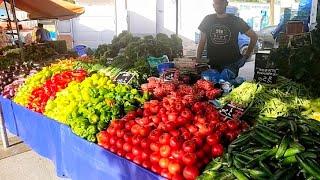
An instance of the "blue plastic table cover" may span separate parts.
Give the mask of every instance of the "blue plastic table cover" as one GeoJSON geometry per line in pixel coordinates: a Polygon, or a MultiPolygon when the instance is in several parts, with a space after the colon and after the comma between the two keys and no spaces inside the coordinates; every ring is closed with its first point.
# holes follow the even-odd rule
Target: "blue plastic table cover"
{"type": "Polygon", "coordinates": [[[4,117],[7,127],[11,126],[16,123],[16,129],[19,137],[37,153],[53,161],[56,168],[56,172],[59,177],[63,177],[70,178],[74,180],[85,180],[90,179],[94,180],[107,179],[118,180],[141,179],[145,180],[164,179],[164,178],[133,163],[106,150],[95,144],[87,141],[73,134],[69,127],[46,117],[41,114],[34,112],[11,101],[2,98],[0,101],[3,107],[3,111],[8,114],[4,117]]]}

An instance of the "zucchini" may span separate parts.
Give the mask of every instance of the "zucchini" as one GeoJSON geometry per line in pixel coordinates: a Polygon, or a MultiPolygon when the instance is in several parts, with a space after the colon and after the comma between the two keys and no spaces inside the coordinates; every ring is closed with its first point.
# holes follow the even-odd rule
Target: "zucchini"
{"type": "Polygon", "coordinates": [[[287,149],[289,144],[290,140],[287,136],[284,136],[281,142],[281,144],[280,144],[278,149],[276,153],[276,159],[278,159],[282,157],[283,157],[283,156],[287,149]]]}

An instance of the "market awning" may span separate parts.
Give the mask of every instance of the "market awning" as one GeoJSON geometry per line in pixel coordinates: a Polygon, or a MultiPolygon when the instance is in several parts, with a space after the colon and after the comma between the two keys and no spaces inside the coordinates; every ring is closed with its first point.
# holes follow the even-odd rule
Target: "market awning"
{"type": "MultiPolygon", "coordinates": [[[[55,19],[64,20],[73,18],[78,16],[84,13],[85,9],[84,8],[74,4],[61,0],[15,0],[15,4],[16,8],[29,13],[29,18],[32,19],[36,20],[41,19],[55,19]]],[[[8,3],[11,0],[7,0],[8,3]]]]}

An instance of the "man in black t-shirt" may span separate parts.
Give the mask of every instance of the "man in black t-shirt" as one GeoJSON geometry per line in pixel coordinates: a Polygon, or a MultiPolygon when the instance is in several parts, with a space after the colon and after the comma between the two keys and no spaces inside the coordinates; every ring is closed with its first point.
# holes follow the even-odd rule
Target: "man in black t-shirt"
{"type": "Polygon", "coordinates": [[[207,43],[207,53],[210,65],[214,69],[221,71],[226,68],[232,71],[237,77],[239,70],[239,68],[243,66],[246,60],[250,57],[252,53],[258,38],[255,32],[240,18],[230,14],[226,14],[226,8],[228,5],[228,0],[213,0],[213,4],[216,14],[207,15],[203,20],[199,26],[199,30],[201,31],[201,36],[197,52],[197,59],[201,59],[202,54],[205,46],[207,43]],[[245,55],[241,55],[238,44],[238,37],[239,33],[245,33],[250,39],[250,43],[247,51],[245,55]]]}

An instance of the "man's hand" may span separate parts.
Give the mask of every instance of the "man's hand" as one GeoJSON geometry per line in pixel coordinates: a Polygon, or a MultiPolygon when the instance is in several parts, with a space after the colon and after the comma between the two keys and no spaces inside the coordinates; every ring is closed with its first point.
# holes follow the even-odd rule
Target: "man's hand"
{"type": "Polygon", "coordinates": [[[203,32],[201,32],[201,35],[197,51],[197,55],[196,60],[197,62],[201,62],[203,50],[204,50],[206,42],[206,34],[203,32]]]}
{"type": "Polygon", "coordinates": [[[257,34],[251,29],[249,30],[245,33],[250,39],[250,42],[247,50],[244,56],[244,58],[248,59],[248,57],[249,59],[256,45],[258,38],[257,34]]]}

